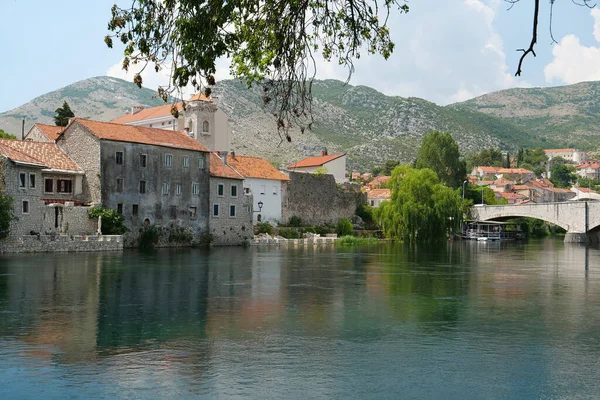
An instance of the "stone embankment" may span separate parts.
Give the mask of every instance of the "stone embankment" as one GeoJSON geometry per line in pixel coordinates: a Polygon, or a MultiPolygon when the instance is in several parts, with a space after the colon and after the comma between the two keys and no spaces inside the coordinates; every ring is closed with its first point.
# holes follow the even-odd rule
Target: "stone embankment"
{"type": "Polygon", "coordinates": [[[266,246],[270,245],[298,247],[303,246],[328,245],[333,245],[337,239],[337,235],[334,234],[323,237],[317,234],[311,234],[301,239],[287,239],[281,236],[264,234],[255,235],[254,239],[249,240],[249,244],[255,246],[266,246]]]}
{"type": "Polygon", "coordinates": [[[58,252],[86,252],[109,251],[123,251],[123,239],[121,235],[95,235],[91,236],[77,235],[25,235],[19,237],[6,239],[0,242],[0,253],[25,253],[58,252]]]}

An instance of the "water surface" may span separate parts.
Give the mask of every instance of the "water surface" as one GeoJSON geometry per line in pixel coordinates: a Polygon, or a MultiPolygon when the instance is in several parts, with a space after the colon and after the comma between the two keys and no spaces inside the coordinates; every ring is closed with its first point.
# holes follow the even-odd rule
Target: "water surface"
{"type": "Polygon", "coordinates": [[[357,248],[322,247],[293,249],[261,248],[223,248],[135,253],[0,256],[0,398],[73,398],[139,399],[152,398],[240,398],[271,399],[322,398],[530,399],[597,398],[600,388],[600,251],[549,239],[524,243],[460,243],[432,246],[377,245],[357,248]]]}

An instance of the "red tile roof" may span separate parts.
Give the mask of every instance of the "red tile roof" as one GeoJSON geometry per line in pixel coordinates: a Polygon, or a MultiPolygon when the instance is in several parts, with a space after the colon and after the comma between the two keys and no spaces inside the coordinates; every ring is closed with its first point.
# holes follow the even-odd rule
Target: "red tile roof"
{"type": "Polygon", "coordinates": [[[527,190],[531,189],[527,186],[523,184],[521,185],[514,185],[513,188],[515,190],[527,190]]]}
{"type": "Polygon", "coordinates": [[[390,199],[391,197],[391,190],[389,189],[373,189],[367,192],[367,196],[368,198],[381,199],[390,199]]]}
{"type": "Polygon", "coordinates": [[[543,151],[546,153],[551,153],[568,152],[572,152],[576,151],[572,148],[565,148],[563,149],[547,149],[543,151]]]}
{"type": "Polygon", "coordinates": [[[41,142],[14,140],[4,139],[0,139],[0,153],[14,161],[19,162],[38,165],[42,167],[68,171],[82,171],[73,160],[72,160],[53,142],[41,142]]]}
{"type": "MultiPolygon", "coordinates": [[[[164,117],[172,115],[171,111],[173,106],[175,106],[179,112],[183,109],[183,102],[177,102],[177,103],[145,108],[134,114],[130,114],[130,113],[115,119],[110,122],[123,124],[150,119],[164,117]]],[[[203,94],[198,93],[192,96],[188,101],[198,101],[213,102],[203,94]]]]}
{"type": "Polygon", "coordinates": [[[175,131],[112,123],[87,120],[75,118],[71,124],[79,123],[91,133],[100,139],[115,141],[145,144],[158,146],[208,152],[207,148],[194,139],[190,137],[182,131],[175,131]]]}
{"type": "Polygon", "coordinates": [[[499,168],[497,173],[504,174],[532,174],[533,172],[529,170],[522,168],[499,168]]]}
{"type": "Polygon", "coordinates": [[[49,125],[38,123],[34,124],[34,126],[38,128],[47,138],[53,141],[54,141],[65,128],[66,127],[59,126],[49,125]]]}
{"type": "Polygon", "coordinates": [[[497,172],[499,168],[498,167],[484,166],[475,167],[475,170],[480,170],[485,173],[493,174],[497,172]]]}
{"type": "Polygon", "coordinates": [[[288,169],[302,168],[309,167],[316,167],[321,166],[329,162],[341,157],[345,155],[345,153],[343,154],[331,155],[312,157],[307,158],[297,162],[297,163],[289,165],[288,169]]]}
{"type": "Polygon", "coordinates": [[[214,153],[210,153],[210,175],[216,177],[226,178],[233,179],[238,179],[243,180],[243,176],[233,169],[231,166],[224,164],[220,156],[214,153]]]}
{"type": "Polygon", "coordinates": [[[245,178],[250,178],[265,179],[287,181],[291,180],[285,175],[279,171],[264,159],[260,158],[236,155],[227,158],[227,163],[245,178]]]}

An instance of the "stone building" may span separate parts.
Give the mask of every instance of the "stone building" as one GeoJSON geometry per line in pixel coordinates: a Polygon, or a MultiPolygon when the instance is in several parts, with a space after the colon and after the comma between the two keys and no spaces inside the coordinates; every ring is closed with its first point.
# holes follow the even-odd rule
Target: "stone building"
{"type": "Polygon", "coordinates": [[[84,199],[83,190],[84,171],[72,160],[53,142],[39,142],[1,139],[0,144],[0,192],[5,193],[13,198],[14,214],[18,218],[11,223],[11,236],[28,235],[33,232],[37,233],[94,234],[97,229],[97,222],[89,219],[87,215],[88,207],[81,207],[84,199]]]}
{"type": "Polygon", "coordinates": [[[264,159],[260,158],[245,156],[239,156],[233,153],[226,159],[227,164],[233,168],[239,174],[244,177],[243,186],[245,194],[252,194],[253,200],[253,205],[252,209],[253,217],[253,221],[260,222],[282,222],[282,194],[284,187],[290,179],[264,159]]]}
{"type": "Polygon", "coordinates": [[[209,183],[210,154],[205,147],[182,132],[123,125],[74,118],[55,142],[84,172],[85,178],[82,183],[81,194],[84,201],[100,204],[105,207],[115,209],[124,215],[126,225],[130,230],[150,224],[165,226],[190,228],[197,234],[208,233],[209,183]]]}
{"type": "Polygon", "coordinates": [[[227,164],[225,156],[221,157],[215,153],[210,153],[210,196],[209,229],[212,239],[212,243],[216,245],[240,245],[253,237],[252,218],[252,194],[246,193],[243,189],[244,177],[227,164]]]}
{"type": "Polygon", "coordinates": [[[181,102],[155,107],[146,108],[141,106],[131,108],[131,112],[112,121],[114,123],[154,128],[166,130],[186,130],[188,135],[204,145],[211,151],[231,151],[231,143],[232,131],[229,121],[229,117],[223,110],[218,107],[218,98],[210,99],[201,94],[195,94],[185,104],[181,102]],[[172,115],[173,106],[180,113],[177,118],[172,115]]]}
{"type": "Polygon", "coordinates": [[[54,142],[59,135],[66,127],[43,124],[39,123],[35,123],[25,135],[23,139],[24,140],[40,142],[54,142]]]}

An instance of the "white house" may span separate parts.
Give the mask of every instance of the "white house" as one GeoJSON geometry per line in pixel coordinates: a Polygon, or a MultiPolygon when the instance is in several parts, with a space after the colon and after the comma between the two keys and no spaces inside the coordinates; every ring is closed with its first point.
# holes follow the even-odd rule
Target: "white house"
{"type": "Polygon", "coordinates": [[[345,181],[346,161],[346,154],[328,155],[326,151],[324,151],[321,156],[307,158],[297,162],[287,167],[290,170],[296,172],[302,172],[314,174],[320,170],[324,171],[324,173],[333,175],[337,183],[341,183],[345,181]]]}
{"type": "Polygon", "coordinates": [[[562,158],[569,162],[578,164],[586,160],[588,157],[586,153],[572,148],[567,148],[563,149],[548,149],[544,150],[545,154],[546,154],[549,160],[558,157],[562,158]]]}
{"type": "Polygon", "coordinates": [[[369,205],[373,207],[378,207],[382,201],[391,199],[391,189],[372,189],[367,192],[367,200],[369,205]]]}
{"type": "Polygon", "coordinates": [[[290,180],[286,175],[279,171],[264,159],[255,157],[242,156],[238,156],[232,153],[226,160],[227,165],[231,166],[234,170],[244,177],[243,186],[246,193],[253,195],[253,222],[280,222],[282,217],[282,187],[290,180]]]}
{"type": "Polygon", "coordinates": [[[200,94],[196,94],[187,101],[184,108],[182,102],[147,108],[142,106],[134,106],[129,113],[112,121],[114,123],[139,126],[169,130],[186,130],[190,136],[196,139],[211,151],[230,151],[232,132],[229,116],[219,107],[217,98],[208,98],[200,94]],[[171,114],[174,106],[179,113],[178,119],[171,114]]]}

